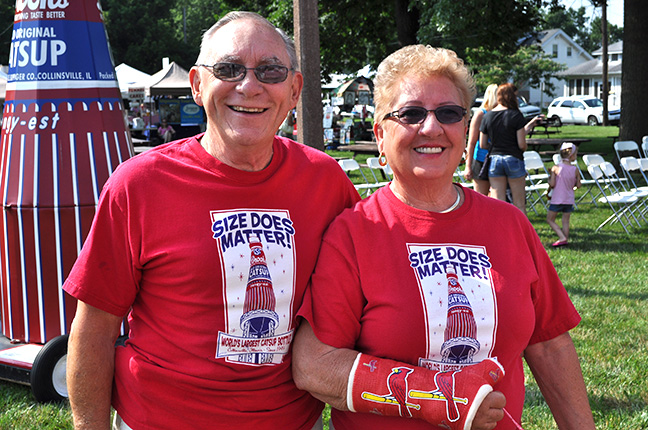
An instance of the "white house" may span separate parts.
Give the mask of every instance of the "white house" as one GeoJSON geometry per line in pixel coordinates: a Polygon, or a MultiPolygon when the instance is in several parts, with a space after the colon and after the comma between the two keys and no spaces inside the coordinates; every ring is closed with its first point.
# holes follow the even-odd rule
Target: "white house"
{"type": "MultiPolygon", "coordinates": [[[[562,95],[592,95],[598,98],[602,99],[602,49],[599,49],[593,53],[594,59],[578,65],[571,67],[567,70],[558,74],[565,79],[562,95]]],[[[621,87],[622,65],[623,42],[621,41],[608,46],[608,82],[609,88],[608,105],[609,109],[621,108],[621,87]]]]}
{"type": "MultiPolygon", "coordinates": [[[[587,52],[569,36],[563,31],[559,29],[552,29],[540,32],[539,37],[539,43],[546,54],[550,55],[555,62],[563,64],[569,69],[575,68],[594,60],[594,57],[587,52]]],[[[564,89],[566,82],[562,79],[553,77],[551,81],[555,89],[553,95],[548,95],[543,92],[541,88],[534,88],[526,86],[520,88],[519,93],[525,96],[530,103],[545,108],[549,105],[553,98],[564,95],[564,89]]]]}

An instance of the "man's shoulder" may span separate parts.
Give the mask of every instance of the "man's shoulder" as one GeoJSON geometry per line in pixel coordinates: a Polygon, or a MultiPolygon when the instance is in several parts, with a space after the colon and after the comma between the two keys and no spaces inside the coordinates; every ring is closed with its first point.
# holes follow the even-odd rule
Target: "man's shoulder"
{"type": "Polygon", "coordinates": [[[115,176],[122,179],[126,179],[134,176],[141,180],[143,176],[154,175],[162,168],[161,164],[165,164],[164,169],[168,168],[168,163],[173,163],[180,158],[180,153],[186,150],[186,147],[194,137],[190,137],[177,140],[151,148],[122,162],[111,176],[115,176]]]}

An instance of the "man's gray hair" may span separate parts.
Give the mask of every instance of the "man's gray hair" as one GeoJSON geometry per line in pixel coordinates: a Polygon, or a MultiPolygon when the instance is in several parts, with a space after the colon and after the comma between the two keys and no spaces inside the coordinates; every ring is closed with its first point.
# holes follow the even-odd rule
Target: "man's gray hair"
{"type": "Polygon", "coordinates": [[[268,26],[272,28],[278,32],[284,42],[288,54],[290,59],[290,69],[298,70],[298,63],[296,50],[294,42],[284,31],[276,27],[269,21],[265,18],[257,13],[245,11],[234,11],[228,13],[214,24],[214,25],[203,34],[200,52],[196,64],[206,64],[211,60],[209,57],[209,43],[214,34],[221,28],[231,22],[242,19],[251,19],[268,26]]]}

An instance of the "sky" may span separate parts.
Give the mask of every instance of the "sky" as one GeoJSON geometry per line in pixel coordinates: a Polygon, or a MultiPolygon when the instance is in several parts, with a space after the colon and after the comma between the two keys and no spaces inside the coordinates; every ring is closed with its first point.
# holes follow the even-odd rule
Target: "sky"
{"type": "MultiPolygon", "coordinates": [[[[608,22],[619,27],[623,27],[623,10],[624,0],[607,0],[607,14],[608,22]]],[[[569,8],[577,9],[582,6],[586,8],[588,16],[592,16],[593,12],[595,17],[601,17],[601,8],[594,8],[589,0],[560,0],[560,3],[569,8]]]]}

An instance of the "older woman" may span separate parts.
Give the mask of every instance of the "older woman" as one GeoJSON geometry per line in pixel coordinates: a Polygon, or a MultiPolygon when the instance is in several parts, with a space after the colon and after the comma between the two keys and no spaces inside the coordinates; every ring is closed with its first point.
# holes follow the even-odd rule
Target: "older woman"
{"type": "Polygon", "coordinates": [[[375,82],[376,122],[374,129],[380,149],[395,174],[391,184],[342,213],[326,232],[310,291],[301,309],[302,323],[293,345],[293,375],[298,386],[332,405],[332,426],[336,429],[514,429],[521,417],[524,398],[523,356],[529,364],[561,429],[594,429],[577,355],[568,332],[581,321],[527,217],[512,206],[453,184],[452,178],[464,150],[468,119],[466,113],[474,92],[471,77],[460,59],[451,51],[418,45],[403,48],[382,61],[375,82]]]}

